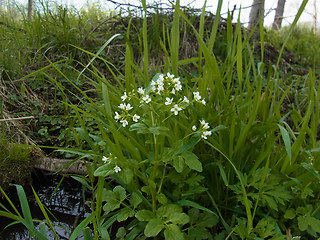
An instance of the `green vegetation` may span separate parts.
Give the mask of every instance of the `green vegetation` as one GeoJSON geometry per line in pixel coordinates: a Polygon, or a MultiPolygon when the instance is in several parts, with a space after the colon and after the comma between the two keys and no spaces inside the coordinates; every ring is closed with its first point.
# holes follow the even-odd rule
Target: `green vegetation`
{"type": "MultiPolygon", "coordinates": [[[[31,92],[47,101],[47,107],[39,102],[40,111],[31,103],[25,112],[37,116],[42,125],[36,125],[37,133],[34,137],[48,144],[65,145],[59,151],[86,162],[88,175],[72,177],[93,193],[91,198],[87,199],[93,212],[76,227],[69,239],[75,239],[83,232],[85,239],[201,239],[290,239],[294,237],[315,238],[320,236],[319,169],[319,99],[320,91],[318,69],[319,58],[312,49],[316,49],[318,35],[308,32],[303,38],[311,40],[303,47],[293,42],[299,31],[295,29],[296,21],[288,28],[276,34],[267,32],[262,28],[258,30],[259,40],[252,39],[253,32],[245,32],[240,23],[232,24],[230,17],[222,24],[219,17],[206,16],[205,6],[200,16],[180,9],[178,0],[172,13],[167,15],[160,12],[148,16],[145,0],[142,0],[144,19],[123,17],[124,24],[105,32],[102,38],[95,29],[88,31],[77,23],[87,24],[84,13],[77,18],[72,12],[59,8],[51,15],[37,14],[32,21],[44,20],[38,25],[39,35],[52,36],[50,43],[41,36],[37,42],[34,60],[35,71],[26,70],[26,75],[5,68],[4,83],[11,83],[12,77],[19,78],[17,84],[22,91],[13,94],[17,101],[40,99],[30,97],[31,92]],[[52,15],[58,23],[69,24],[46,32],[52,15]],[[306,69],[305,73],[295,71],[296,66],[306,69]],[[281,43],[288,43],[287,48],[281,43]]],[[[29,230],[36,236],[28,214],[29,230]]],[[[303,12],[304,0],[295,20],[303,12]]],[[[46,217],[45,223],[52,229],[50,219],[46,217]]],[[[38,39],[35,29],[32,39],[38,39]]],[[[218,14],[223,1],[219,1],[218,14]]],[[[17,107],[16,102],[12,102],[11,107],[17,107]]],[[[106,25],[115,23],[113,18],[106,25]]],[[[3,103],[11,103],[8,97],[3,103]]]]}
{"type": "Polygon", "coordinates": [[[11,143],[6,135],[2,134],[0,136],[0,186],[5,189],[9,186],[10,183],[22,184],[26,184],[26,182],[31,182],[31,173],[33,165],[33,161],[30,156],[31,149],[19,144],[11,143]]]}

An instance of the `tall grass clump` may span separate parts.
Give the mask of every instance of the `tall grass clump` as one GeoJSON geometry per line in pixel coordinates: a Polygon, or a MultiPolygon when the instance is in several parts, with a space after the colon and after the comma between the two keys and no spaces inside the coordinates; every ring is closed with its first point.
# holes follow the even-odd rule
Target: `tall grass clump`
{"type": "MultiPolygon", "coordinates": [[[[295,237],[319,237],[320,230],[319,179],[319,93],[320,89],[317,75],[310,69],[308,75],[285,78],[279,74],[279,64],[269,65],[264,64],[264,27],[247,32],[239,22],[232,24],[230,14],[227,19],[225,58],[218,59],[213,52],[216,45],[222,1],[218,3],[217,14],[208,31],[205,31],[205,4],[197,28],[181,8],[178,0],[173,6],[174,10],[171,25],[164,24],[159,42],[164,55],[162,64],[150,63],[149,27],[145,17],[138,37],[140,41],[139,58],[134,58],[130,29],[135,27],[130,20],[127,32],[116,34],[107,40],[94,54],[80,47],[72,46],[91,57],[88,63],[79,63],[82,67],[78,72],[77,79],[85,79],[92,89],[88,92],[80,87],[55,63],[50,63],[49,67],[61,75],[76,91],[68,91],[78,100],[77,105],[66,99],[65,105],[73,110],[75,119],[74,136],[83,144],[83,148],[72,147],[59,150],[78,155],[87,166],[87,176],[73,176],[92,192],[92,198],[87,199],[93,212],[71,233],[70,239],[75,239],[84,231],[85,239],[133,239],[137,238],[174,239],[291,239],[295,237]],[[126,50],[124,71],[119,70],[108,56],[104,57],[100,55],[112,42],[122,37],[126,50]],[[191,56],[181,58],[181,24],[190,27],[197,41],[198,51],[191,56]],[[261,57],[257,62],[251,38],[255,31],[259,33],[261,57]],[[291,97],[302,86],[304,94],[301,106],[289,101],[291,97]],[[104,65],[108,73],[101,72],[97,66],[97,62],[104,65]],[[99,98],[90,96],[93,90],[99,98]]],[[[284,42],[288,40],[307,1],[303,2],[284,42]]],[[[47,67],[25,77],[32,77],[39,73],[46,73],[47,67]]],[[[146,2],[142,1],[144,17],[148,16],[146,2]]],[[[280,62],[283,45],[278,57],[280,62]]]]}
{"type": "MultiPolygon", "coordinates": [[[[31,19],[27,19],[24,9],[18,5],[14,6],[10,4],[2,9],[0,15],[0,33],[3,37],[0,42],[0,48],[4,50],[0,52],[0,88],[4,96],[2,100],[11,117],[35,116],[34,121],[30,121],[28,125],[29,131],[25,134],[44,145],[59,145],[60,138],[64,138],[64,133],[61,129],[62,125],[72,124],[65,107],[58,100],[67,100],[62,90],[71,88],[71,84],[66,81],[57,73],[49,70],[44,74],[35,75],[26,81],[18,81],[21,77],[49,65],[53,62],[60,62],[58,66],[66,75],[76,77],[74,72],[78,67],[77,61],[84,62],[88,59],[87,55],[81,51],[71,46],[74,45],[84,47],[90,51],[96,51],[98,45],[102,45],[104,40],[114,34],[109,26],[113,24],[114,11],[105,11],[97,6],[91,6],[79,12],[72,8],[67,8],[60,6],[50,6],[47,2],[39,1],[31,19]],[[104,19],[110,17],[112,21],[101,24],[104,19]],[[55,78],[60,82],[60,89],[54,82],[55,78]],[[69,59],[78,60],[73,62],[69,59]]],[[[76,85],[84,87],[85,82],[77,81],[76,85]]],[[[73,139],[71,138],[62,143],[68,145],[73,139]]],[[[76,99],[68,99],[74,103],[76,99]]]]}
{"type": "MultiPolygon", "coordinates": [[[[292,36],[289,40],[286,45],[287,49],[294,53],[295,53],[290,59],[293,64],[295,64],[295,67],[302,68],[302,67],[306,68],[310,67],[314,68],[319,73],[319,65],[320,61],[319,56],[319,41],[320,37],[319,32],[315,32],[315,30],[311,28],[307,25],[302,24],[298,24],[292,32],[292,36]]],[[[288,32],[289,28],[290,27],[286,26],[279,31],[267,31],[266,40],[271,43],[279,48],[288,32]]]]}

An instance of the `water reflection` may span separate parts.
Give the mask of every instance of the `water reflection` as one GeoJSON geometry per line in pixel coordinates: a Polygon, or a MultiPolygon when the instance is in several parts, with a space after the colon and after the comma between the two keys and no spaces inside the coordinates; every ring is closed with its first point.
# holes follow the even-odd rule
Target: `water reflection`
{"type": "MultiPolygon", "coordinates": [[[[36,172],[38,173],[34,176],[33,185],[42,203],[48,208],[58,221],[55,221],[51,218],[53,224],[56,225],[55,229],[60,239],[68,239],[72,231],[81,221],[83,219],[89,215],[89,209],[86,209],[83,203],[83,196],[82,185],[69,177],[64,179],[61,185],[56,189],[57,185],[63,176],[50,176],[41,172],[36,172]]],[[[27,240],[32,239],[23,225],[17,224],[4,229],[4,227],[11,221],[0,217],[0,239],[9,240],[27,240]]],[[[37,205],[37,204],[31,192],[29,195],[29,203],[31,212],[33,219],[38,219],[43,220],[44,218],[42,213],[37,205]]],[[[54,238],[53,233],[48,229],[47,235],[49,240],[54,238]]],[[[15,195],[13,201],[17,200],[15,206],[19,206],[18,198],[15,195]]]]}

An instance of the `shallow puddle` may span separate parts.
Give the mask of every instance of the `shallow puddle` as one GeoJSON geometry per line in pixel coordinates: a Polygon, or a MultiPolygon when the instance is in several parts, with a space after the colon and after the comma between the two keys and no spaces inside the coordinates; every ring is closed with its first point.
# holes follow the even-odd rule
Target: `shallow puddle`
{"type": "MultiPolygon", "coordinates": [[[[56,189],[58,184],[62,178],[62,176],[54,176],[41,172],[36,172],[33,178],[33,185],[42,203],[48,208],[58,221],[55,221],[54,218],[51,218],[53,224],[56,225],[55,229],[60,239],[68,239],[73,229],[86,217],[90,214],[88,208],[86,208],[83,202],[83,192],[81,184],[69,177],[65,177],[61,185],[56,189]]],[[[10,223],[10,219],[0,218],[0,239],[9,240],[25,240],[32,239],[27,230],[22,224],[17,224],[4,229],[5,226],[10,223]]],[[[45,219],[36,202],[32,193],[26,190],[28,196],[30,208],[33,219],[45,220],[45,219]]],[[[15,203],[17,207],[19,206],[18,197],[12,193],[10,196],[15,203]]],[[[47,236],[49,240],[54,239],[53,233],[48,230],[47,236]]],[[[2,204],[6,200],[1,200],[2,204]]]]}

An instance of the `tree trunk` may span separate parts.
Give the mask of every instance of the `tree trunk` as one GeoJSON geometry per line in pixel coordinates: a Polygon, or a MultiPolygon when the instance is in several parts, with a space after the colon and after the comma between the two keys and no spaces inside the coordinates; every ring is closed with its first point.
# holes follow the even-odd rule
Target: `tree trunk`
{"type": "Polygon", "coordinates": [[[283,16],[284,10],[284,8],[286,0],[278,0],[278,2],[275,15],[274,21],[272,27],[275,30],[279,30],[281,28],[283,16]]]}
{"type": "Polygon", "coordinates": [[[33,9],[33,0],[28,0],[28,20],[31,20],[33,9]]]}
{"type": "Polygon", "coordinates": [[[256,25],[259,23],[261,17],[262,25],[264,21],[264,10],[265,0],[253,0],[253,1],[250,12],[249,19],[249,23],[248,28],[251,29],[256,25]]]}

